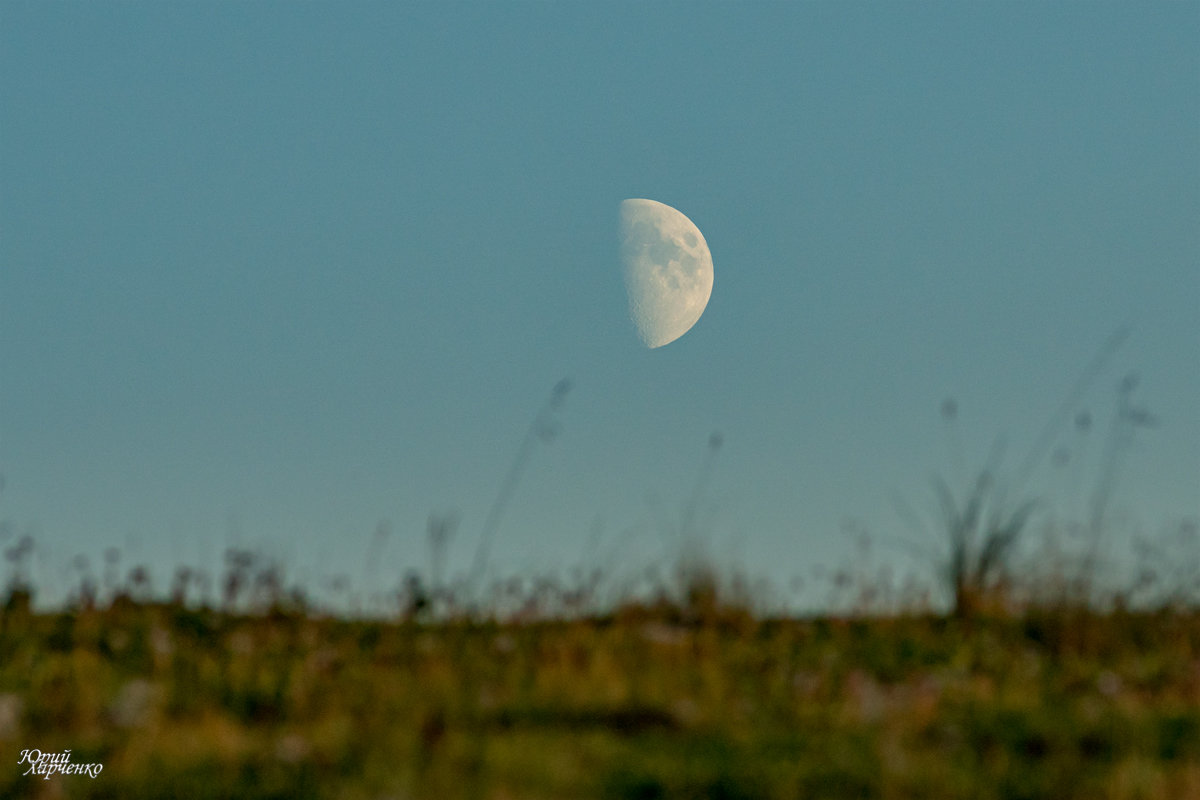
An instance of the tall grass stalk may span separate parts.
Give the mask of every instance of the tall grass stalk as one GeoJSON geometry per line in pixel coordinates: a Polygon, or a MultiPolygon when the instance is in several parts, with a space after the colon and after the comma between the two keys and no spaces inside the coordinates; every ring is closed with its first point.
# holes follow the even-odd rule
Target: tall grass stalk
{"type": "Polygon", "coordinates": [[[473,592],[479,588],[486,575],[492,542],[502,517],[516,489],[520,479],[538,443],[551,443],[559,433],[558,415],[572,386],[570,379],[564,378],[557,382],[545,404],[538,412],[522,440],[515,457],[502,482],[485,520],[468,579],[468,585],[473,592]]]}

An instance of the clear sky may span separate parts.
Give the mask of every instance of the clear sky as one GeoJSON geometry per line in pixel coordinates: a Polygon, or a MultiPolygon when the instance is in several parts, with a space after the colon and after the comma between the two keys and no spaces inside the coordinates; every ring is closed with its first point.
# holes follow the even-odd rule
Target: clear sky
{"type": "Polygon", "coordinates": [[[9,538],[33,533],[43,580],[65,582],[71,557],[119,546],[126,563],[148,561],[162,589],[174,564],[217,564],[226,546],[261,548],[310,583],[337,573],[381,584],[430,562],[425,530],[430,514],[457,514],[448,571],[468,570],[490,509],[536,415],[560,378],[572,379],[552,442],[536,441],[494,534],[496,570],[542,573],[601,563],[633,569],[671,549],[687,506],[720,562],[781,582],[850,557],[852,528],[912,538],[892,498],[930,512],[932,473],[964,487],[999,434],[1009,443],[1000,472],[1013,475],[1049,424],[1055,438],[1027,485],[1063,518],[1086,516],[1088,490],[1104,478],[1105,440],[1123,375],[1138,373],[1135,401],[1158,417],[1121,457],[1112,503],[1124,533],[1152,533],[1200,512],[1200,3],[1002,3],[23,3],[2,0],[0,15],[0,509],[9,538]],[[619,202],[646,197],[677,207],[705,233],[716,276],[708,309],[690,333],[658,350],[643,348],[627,315],[616,234],[619,202]],[[1070,392],[1104,342],[1123,325],[1131,334],[1076,400],[1070,392]],[[947,397],[957,402],[956,434],[939,413],[947,397]],[[1070,421],[1082,410],[1097,421],[1085,436],[1070,421]],[[712,432],[724,442],[705,467],[712,432]]]}

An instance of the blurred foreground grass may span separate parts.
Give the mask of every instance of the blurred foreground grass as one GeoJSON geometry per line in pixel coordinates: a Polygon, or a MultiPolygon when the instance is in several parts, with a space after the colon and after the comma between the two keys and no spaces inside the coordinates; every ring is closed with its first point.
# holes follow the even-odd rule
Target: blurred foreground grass
{"type": "MultiPolygon", "coordinates": [[[[203,572],[180,567],[168,601],[154,595],[146,567],[133,568],[124,586],[116,585],[120,552],[106,549],[103,592],[84,555],[73,559],[81,583],[64,611],[38,610],[32,603],[29,562],[35,548],[28,534],[3,551],[11,571],[6,595],[0,595],[0,764],[0,798],[337,798],[346,800],[737,799],[1200,800],[1200,535],[1192,519],[1158,539],[1134,540],[1138,566],[1131,586],[1108,591],[1099,568],[1117,470],[1135,432],[1155,421],[1132,397],[1135,375],[1119,384],[1117,407],[1086,523],[1048,529],[1041,548],[1018,562],[1019,546],[1040,501],[1014,498],[997,475],[1001,447],[960,494],[938,477],[933,531],[944,548],[917,548],[949,600],[936,614],[928,587],[895,587],[888,566],[875,574],[866,547],[853,567],[834,575],[833,611],[821,617],[783,617],[762,611],[753,588],[735,576],[731,584],[686,546],[677,580],[605,598],[603,568],[563,586],[553,579],[501,583],[477,602],[500,517],[535,446],[553,440],[569,380],[560,381],[535,417],[489,512],[469,577],[456,590],[442,581],[454,516],[430,517],[431,574],[406,576],[391,608],[376,607],[377,619],[327,613],[284,579],[282,567],[250,551],[229,550],[220,587],[203,572]],[[100,775],[27,775],[21,752],[70,753],[70,763],[102,765],[100,775]]],[[[1121,328],[1105,343],[1040,436],[1014,481],[1018,489],[1128,331],[1121,328]]],[[[696,509],[722,437],[714,432],[676,533],[694,546],[696,509]]],[[[340,576],[331,587],[356,613],[363,610],[340,576]]],[[[1091,429],[1090,413],[1075,411],[1076,435],[1091,429]]],[[[899,508],[918,532],[927,527],[914,508],[899,508]]],[[[958,404],[947,399],[941,416],[952,427],[958,404]]]]}
{"type": "Polygon", "coordinates": [[[521,623],[459,619],[349,620],[280,607],[253,614],[119,596],[105,606],[39,614],[14,590],[0,622],[0,797],[129,798],[810,798],[1200,798],[1200,613],[1175,607],[1143,612],[1056,607],[961,619],[930,614],[865,618],[770,619],[734,608],[629,603],[606,615],[521,623]],[[104,764],[100,776],[23,777],[20,750],[71,751],[71,762],[104,764]]]}

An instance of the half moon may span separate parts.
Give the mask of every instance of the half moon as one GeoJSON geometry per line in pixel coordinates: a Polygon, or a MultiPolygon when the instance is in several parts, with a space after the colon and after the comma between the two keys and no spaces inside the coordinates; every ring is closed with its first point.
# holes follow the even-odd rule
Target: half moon
{"type": "Polygon", "coordinates": [[[668,205],[648,199],[626,199],[620,205],[620,251],[631,318],[643,343],[649,348],[657,348],[676,340],[693,327],[703,313],[710,298],[714,279],[711,254],[701,231],[682,213],[668,205]]]}

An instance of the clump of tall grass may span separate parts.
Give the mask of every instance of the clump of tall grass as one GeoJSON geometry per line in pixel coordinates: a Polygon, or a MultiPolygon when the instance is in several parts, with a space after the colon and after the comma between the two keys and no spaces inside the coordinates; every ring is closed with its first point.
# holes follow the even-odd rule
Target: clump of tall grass
{"type": "Polygon", "coordinates": [[[1034,500],[1027,500],[1012,508],[1006,507],[995,489],[995,480],[989,470],[980,473],[963,502],[959,503],[944,480],[935,477],[934,486],[943,516],[942,523],[948,540],[949,554],[943,565],[943,579],[950,589],[954,615],[958,617],[970,616],[1004,599],[1010,577],[1008,571],[1012,555],[1037,504],[1034,500]]]}
{"type": "MultiPolygon", "coordinates": [[[[1073,418],[1077,432],[1086,433],[1091,426],[1091,413],[1077,408],[1080,399],[1127,337],[1129,330],[1122,327],[1104,343],[1035,440],[1034,444],[1009,483],[1000,477],[1004,439],[997,439],[989,459],[959,495],[940,474],[930,480],[937,508],[935,527],[941,542],[932,549],[922,544],[907,543],[924,558],[933,557],[937,579],[948,595],[952,615],[966,618],[984,611],[1008,611],[1019,602],[1095,603],[1098,599],[1101,552],[1109,525],[1108,512],[1122,463],[1137,430],[1156,425],[1156,417],[1131,399],[1138,380],[1131,373],[1120,380],[1117,389],[1117,404],[1085,520],[1071,527],[1087,541],[1082,553],[1076,553],[1072,564],[1060,550],[1054,560],[1033,565],[1018,582],[1013,572],[1018,553],[1040,511],[1049,505],[1048,498],[1027,495],[1025,486],[1033,472],[1043,464],[1062,428],[1073,418]]],[[[958,402],[947,398],[940,409],[952,443],[956,466],[965,468],[956,428],[958,402]]],[[[926,533],[928,528],[908,504],[898,500],[897,506],[909,524],[926,533]]],[[[1071,454],[1063,447],[1054,451],[1052,461],[1065,463],[1071,454]]]]}

